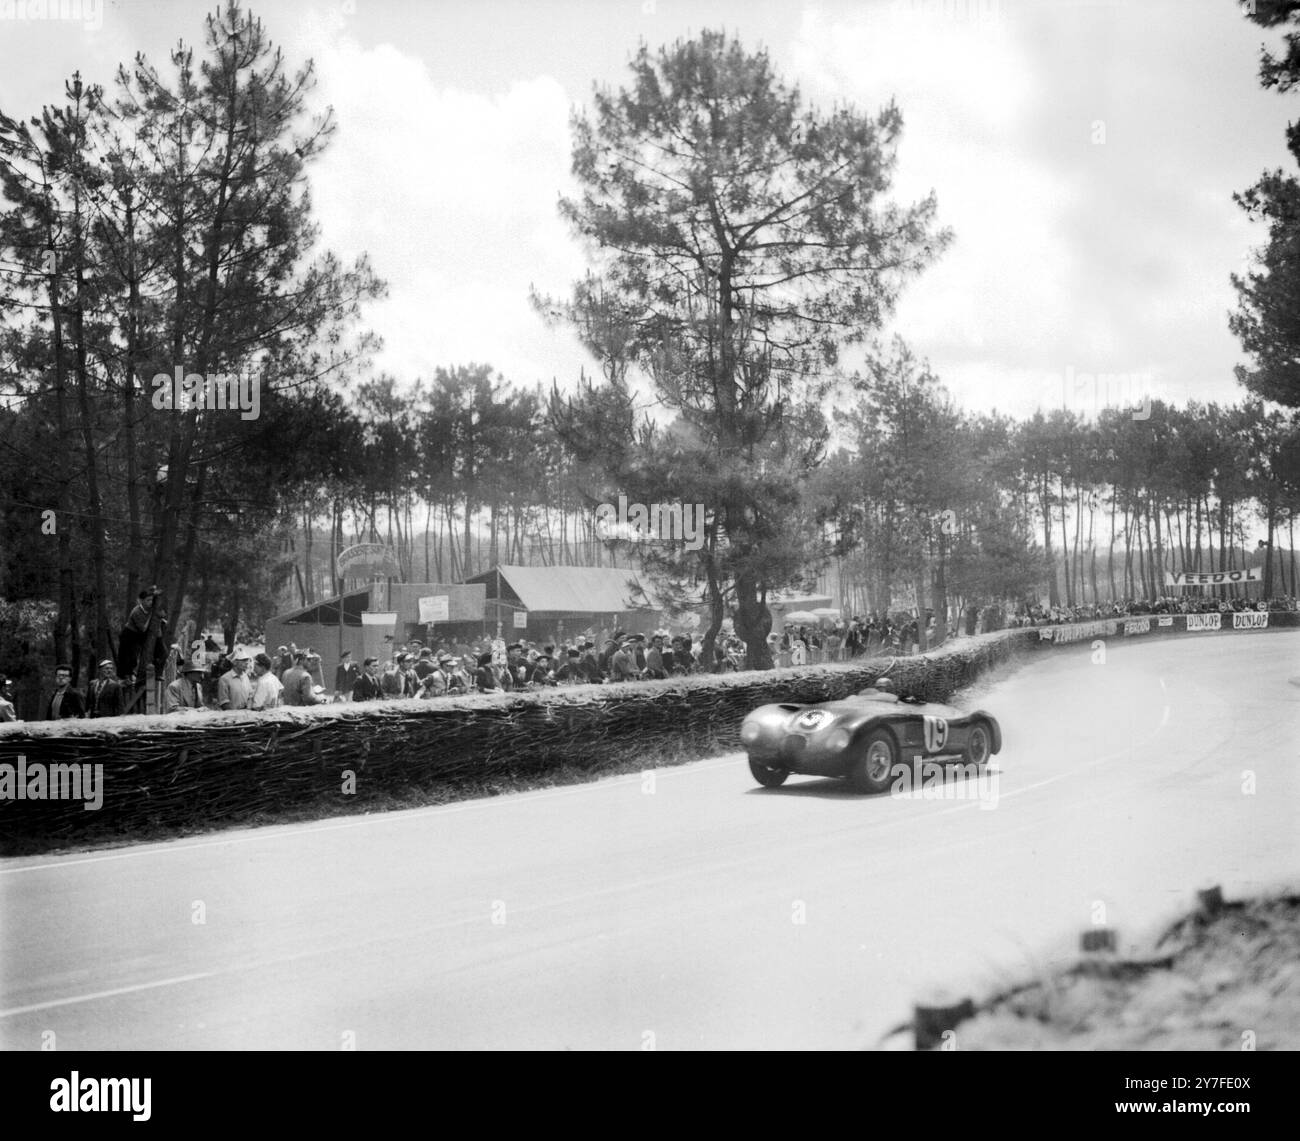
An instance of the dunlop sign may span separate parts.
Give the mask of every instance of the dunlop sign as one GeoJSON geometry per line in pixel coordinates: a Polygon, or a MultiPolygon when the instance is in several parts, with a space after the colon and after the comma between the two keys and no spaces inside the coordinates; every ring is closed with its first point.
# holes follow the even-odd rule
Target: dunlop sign
{"type": "Polygon", "coordinates": [[[1267,612],[1238,612],[1233,614],[1233,629],[1261,629],[1267,627],[1269,615],[1267,612]]]}
{"type": "Polygon", "coordinates": [[[1199,631],[1219,630],[1221,626],[1221,614],[1217,612],[1206,614],[1187,614],[1187,632],[1199,631]]]}

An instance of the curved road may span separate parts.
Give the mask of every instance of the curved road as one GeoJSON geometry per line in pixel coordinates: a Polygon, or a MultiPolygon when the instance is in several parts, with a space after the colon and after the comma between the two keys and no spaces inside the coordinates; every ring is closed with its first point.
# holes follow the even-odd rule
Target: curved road
{"type": "Polygon", "coordinates": [[[255,830],[84,855],[0,863],[0,1046],[34,1050],[51,1030],[60,1049],[598,1048],[849,1048],[870,1045],[938,986],[974,994],[1075,956],[1078,932],[1103,910],[1125,947],[1191,903],[1194,889],[1221,882],[1228,897],[1300,881],[1300,684],[1294,684],[1300,632],[1109,643],[1106,663],[1093,665],[1086,647],[1036,658],[1032,667],[982,685],[973,698],[1000,718],[1006,739],[995,776],[943,785],[945,796],[860,798],[839,782],[796,778],[777,791],[754,786],[741,754],[584,785],[423,810],[255,830]]]}

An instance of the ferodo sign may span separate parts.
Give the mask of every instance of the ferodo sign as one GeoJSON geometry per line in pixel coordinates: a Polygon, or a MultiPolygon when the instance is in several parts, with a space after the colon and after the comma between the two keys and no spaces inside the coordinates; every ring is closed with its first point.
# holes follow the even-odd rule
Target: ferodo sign
{"type": "Polygon", "coordinates": [[[1187,632],[1218,630],[1221,628],[1221,614],[1216,612],[1207,614],[1187,614],[1187,632]]]}
{"type": "Polygon", "coordinates": [[[1233,614],[1233,629],[1261,629],[1267,627],[1269,615],[1267,612],[1239,612],[1233,614]]]}
{"type": "Polygon", "coordinates": [[[1146,633],[1150,631],[1150,619],[1145,617],[1143,618],[1126,620],[1124,623],[1124,634],[1127,635],[1146,633]]]}

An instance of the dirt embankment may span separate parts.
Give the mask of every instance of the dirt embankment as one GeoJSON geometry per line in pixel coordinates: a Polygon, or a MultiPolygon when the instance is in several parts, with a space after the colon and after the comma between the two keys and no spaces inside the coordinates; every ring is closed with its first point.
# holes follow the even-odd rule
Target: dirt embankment
{"type": "Polygon", "coordinates": [[[1105,950],[1083,954],[1075,965],[1011,989],[977,1004],[975,1017],[957,1024],[950,1043],[963,1050],[1294,1050],[1300,1048],[1300,895],[1294,893],[1223,905],[1220,910],[1192,912],[1161,934],[1141,957],[1125,958],[1105,950]]]}

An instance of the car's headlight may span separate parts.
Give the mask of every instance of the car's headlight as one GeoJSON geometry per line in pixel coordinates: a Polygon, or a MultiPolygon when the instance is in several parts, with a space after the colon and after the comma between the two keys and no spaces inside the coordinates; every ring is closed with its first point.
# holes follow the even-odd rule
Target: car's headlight
{"type": "Polygon", "coordinates": [[[840,728],[833,731],[827,736],[826,745],[828,749],[839,751],[845,749],[849,746],[851,739],[851,734],[849,730],[844,728],[840,728]]]}
{"type": "Polygon", "coordinates": [[[746,720],[742,725],[739,736],[742,743],[749,744],[756,740],[761,735],[762,727],[757,721],[746,720]]]}

